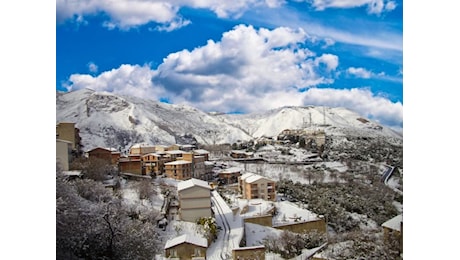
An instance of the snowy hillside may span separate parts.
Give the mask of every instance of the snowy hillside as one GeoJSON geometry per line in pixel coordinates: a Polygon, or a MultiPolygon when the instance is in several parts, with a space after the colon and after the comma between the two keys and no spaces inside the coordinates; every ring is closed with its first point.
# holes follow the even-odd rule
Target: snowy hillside
{"type": "Polygon", "coordinates": [[[324,129],[327,135],[344,135],[378,137],[390,137],[402,140],[402,135],[344,108],[311,107],[285,107],[256,114],[238,115],[227,115],[206,113],[190,106],[169,104],[132,97],[116,95],[106,92],[97,92],[87,89],[64,93],[56,92],[56,123],[63,122],[74,122],[79,129],[85,151],[98,146],[125,150],[135,143],[164,144],[171,144],[175,143],[184,144],[196,142],[203,144],[233,143],[237,141],[247,141],[253,138],[264,136],[269,137],[276,137],[283,129],[298,129],[306,127],[314,127],[324,129]]]}
{"type": "Polygon", "coordinates": [[[262,113],[243,115],[219,115],[220,118],[227,123],[244,129],[254,137],[268,136],[276,136],[282,131],[286,129],[295,129],[308,128],[323,129],[328,135],[351,135],[375,137],[380,136],[399,138],[402,139],[402,134],[363,117],[356,113],[345,108],[336,108],[313,106],[305,107],[284,107],[267,111],[262,113]]]}

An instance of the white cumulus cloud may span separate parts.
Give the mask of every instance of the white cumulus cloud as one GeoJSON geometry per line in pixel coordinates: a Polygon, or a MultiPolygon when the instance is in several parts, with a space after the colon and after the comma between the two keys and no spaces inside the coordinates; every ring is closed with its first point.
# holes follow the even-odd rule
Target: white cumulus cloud
{"type": "Polygon", "coordinates": [[[333,107],[344,107],[352,110],[366,117],[372,118],[382,124],[398,128],[402,127],[403,121],[403,105],[399,102],[394,102],[382,96],[376,95],[366,88],[340,89],[325,88],[327,89],[312,88],[303,93],[305,94],[303,102],[304,105],[323,105],[333,107]]]}
{"type": "Polygon", "coordinates": [[[121,94],[147,98],[158,99],[163,96],[164,90],[162,87],[154,86],[151,81],[151,79],[156,72],[151,70],[149,66],[130,65],[124,64],[118,68],[103,72],[97,76],[93,76],[85,74],[74,74],[70,76],[69,81],[66,86],[68,91],[86,88],[90,88],[96,91],[106,91],[121,94]]]}
{"type": "Polygon", "coordinates": [[[190,24],[190,21],[181,17],[178,13],[181,7],[187,7],[212,10],[219,18],[238,17],[251,8],[258,6],[266,6],[270,8],[275,8],[285,3],[283,0],[234,0],[230,1],[226,0],[174,0],[170,1],[164,0],[91,0],[79,1],[57,0],[56,5],[56,9],[57,21],[62,22],[71,19],[81,19],[85,16],[94,15],[103,12],[110,18],[102,24],[110,29],[118,28],[123,29],[128,29],[154,22],[161,25],[156,28],[159,30],[171,31],[190,24]]]}
{"type": "Polygon", "coordinates": [[[385,11],[390,11],[396,9],[396,4],[394,1],[382,0],[306,0],[309,2],[319,11],[324,10],[328,8],[354,8],[363,6],[367,6],[367,10],[369,14],[376,14],[378,15],[385,11]]]}
{"type": "Polygon", "coordinates": [[[251,26],[240,25],[223,34],[221,40],[217,42],[209,40],[205,46],[198,47],[193,50],[184,50],[169,54],[157,68],[153,69],[148,66],[130,65],[123,65],[116,69],[104,72],[97,76],[75,74],[70,77],[67,86],[69,90],[84,88],[127,94],[155,99],[166,98],[173,103],[186,103],[206,111],[235,111],[248,112],[259,111],[286,105],[301,105],[303,93],[299,92],[311,87],[334,82],[334,72],[338,65],[338,57],[332,54],[324,54],[318,55],[303,46],[308,37],[302,29],[295,30],[287,27],[282,27],[271,30],[262,28],[257,30],[251,26]]]}

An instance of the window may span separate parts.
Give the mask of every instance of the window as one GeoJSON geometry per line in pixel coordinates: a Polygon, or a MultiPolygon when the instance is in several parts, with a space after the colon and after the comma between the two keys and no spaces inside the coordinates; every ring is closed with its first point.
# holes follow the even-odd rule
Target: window
{"type": "Polygon", "coordinates": [[[194,256],[196,257],[200,257],[201,255],[201,250],[198,248],[194,248],[194,256]]]}
{"type": "Polygon", "coordinates": [[[177,250],[175,249],[171,249],[169,250],[170,252],[170,257],[177,257],[177,250]]]}

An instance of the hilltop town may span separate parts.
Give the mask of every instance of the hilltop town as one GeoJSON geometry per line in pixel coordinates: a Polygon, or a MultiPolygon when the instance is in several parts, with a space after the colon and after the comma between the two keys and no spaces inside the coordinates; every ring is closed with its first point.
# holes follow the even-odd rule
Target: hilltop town
{"type": "Polygon", "coordinates": [[[228,144],[164,144],[138,143],[131,145],[127,151],[116,147],[94,147],[85,151],[77,124],[70,122],[59,122],[56,127],[57,197],[57,258],[73,259],[106,257],[112,259],[296,259],[364,259],[402,259],[402,155],[402,147],[385,145],[378,139],[374,142],[356,138],[357,144],[363,144],[359,153],[353,152],[352,137],[346,147],[334,149],[334,140],[321,129],[285,129],[274,138],[260,138],[228,144]]]}

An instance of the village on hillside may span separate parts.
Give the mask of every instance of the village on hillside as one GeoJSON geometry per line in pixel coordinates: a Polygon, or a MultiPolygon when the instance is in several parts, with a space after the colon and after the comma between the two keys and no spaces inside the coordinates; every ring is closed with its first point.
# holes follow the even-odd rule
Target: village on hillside
{"type": "MultiPolygon", "coordinates": [[[[112,147],[94,147],[88,150],[83,147],[75,123],[61,122],[56,125],[56,159],[58,175],[66,185],[90,179],[105,189],[100,192],[101,196],[91,199],[109,207],[107,193],[120,198],[131,206],[130,220],[139,220],[138,235],[145,231],[147,225],[153,237],[140,237],[123,244],[120,230],[128,223],[116,218],[117,214],[109,215],[109,208],[100,215],[100,233],[94,237],[85,232],[86,240],[81,243],[76,233],[67,239],[64,230],[73,224],[66,221],[68,212],[61,211],[60,205],[67,205],[61,188],[57,188],[57,253],[61,258],[73,255],[67,259],[79,259],[99,247],[88,242],[98,240],[110,259],[117,259],[117,250],[115,246],[140,249],[141,245],[146,248],[141,254],[147,254],[147,259],[314,259],[345,259],[334,257],[334,253],[346,248],[348,242],[338,242],[330,237],[332,233],[337,234],[340,229],[334,226],[335,219],[325,213],[311,201],[305,201],[292,189],[287,188],[288,178],[275,178],[273,174],[265,173],[261,165],[265,163],[284,163],[285,158],[281,155],[274,158],[269,151],[260,150],[257,155],[252,151],[239,147],[232,147],[224,154],[211,151],[195,145],[166,144],[162,145],[140,143],[132,145],[127,153],[112,147]],[[151,216],[144,216],[139,206],[148,208],[154,212],[151,216]]],[[[356,219],[362,209],[355,208],[356,214],[346,216],[356,223],[355,232],[364,225],[367,229],[378,230],[377,235],[382,237],[382,247],[373,250],[389,250],[381,254],[395,255],[402,259],[403,216],[397,212],[378,225],[370,220],[365,224],[356,219]]],[[[300,130],[284,130],[279,136],[305,135],[310,137],[300,142],[300,146],[309,146],[313,152],[305,153],[303,159],[289,164],[308,165],[321,160],[320,155],[326,139],[324,132],[294,132],[300,130]]],[[[261,139],[259,145],[284,145],[289,139],[280,140],[261,139]]],[[[386,183],[395,169],[389,168],[381,173],[386,183]]],[[[333,183],[342,181],[331,172],[327,177],[333,183]]],[[[118,259],[145,259],[131,255],[118,259]]],[[[77,191],[81,195],[82,184],[76,183],[77,191]]],[[[370,177],[362,183],[371,183],[377,180],[370,177]]],[[[344,178],[342,182],[349,181],[360,183],[360,179],[349,180],[344,178]]],[[[302,188],[304,184],[298,182],[291,185],[302,188]]],[[[77,221],[83,228],[84,221],[77,221]]],[[[369,234],[368,241],[374,239],[369,234]]],[[[315,177],[315,183],[321,179],[315,177]]]]}

